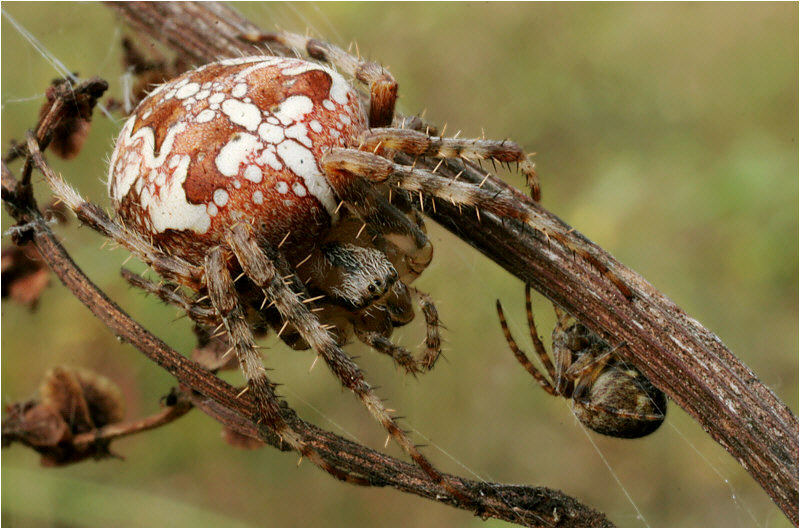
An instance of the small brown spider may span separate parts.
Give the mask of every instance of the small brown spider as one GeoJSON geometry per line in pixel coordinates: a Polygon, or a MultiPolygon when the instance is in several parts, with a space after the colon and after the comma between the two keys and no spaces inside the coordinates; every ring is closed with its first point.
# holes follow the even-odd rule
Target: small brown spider
{"type": "Polygon", "coordinates": [[[152,267],[167,282],[167,286],[140,279],[132,283],[183,309],[199,326],[224,328],[258,406],[256,419],[295,450],[341,480],[361,482],[359,477],[342,474],[319,456],[282,418],[279,400],[258,353],[254,338],[271,327],[293,348],[312,348],[421,468],[458,498],[464,499],[421,454],[366,381],[358,365],[340,348],[352,334],[414,373],[431,368],[440,354],[437,313],[429,296],[408,286],[429,264],[433,252],[415,203],[439,199],[532,224],[544,232],[511,195],[491,193],[475,185],[442,177],[433,171],[393,162],[395,152],[436,159],[489,160],[517,164],[539,197],[533,165],[514,142],[434,137],[425,132],[393,126],[397,83],[380,65],[362,61],[329,44],[285,32],[252,38],[306,51],[313,60],[332,64],[340,71],[369,85],[369,108],[365,110],[359,93],[337,72],[317,62],[292,57],[260,56],[226,59],[192,70],[155,89],[138,105],[120,133],[110,161],[108,189],[118,218],[111,220],[55,175],[48,180],[57,195],[76,213],[152,267]],[[417,296],[429,330],[424,353],[419,359],[388,340],[394,327],[411,322],[413,295],[417,296]]]}
{"type": "Polygon", "coordinates": [[[657,388],[633,366],[624,362],[609,345],[572,317],[554,305],[558,323],[553,331],[553,362],[548,355],[538,335],[532,311],[530,287],[526,286],[526,309],[531,337],[536,351],[549,375],[549,379],[534,366],[524,352],[520,350],[510,332],[499,299],[496,304],[501,325],[507,341],[516,358],[535,379],[548,394],[572,399],[573,411],[582,424],[601,434],[623,438],[636,438],[645,436],[658,429],[665,419],[667,401],[665,394],[657,388]]]}

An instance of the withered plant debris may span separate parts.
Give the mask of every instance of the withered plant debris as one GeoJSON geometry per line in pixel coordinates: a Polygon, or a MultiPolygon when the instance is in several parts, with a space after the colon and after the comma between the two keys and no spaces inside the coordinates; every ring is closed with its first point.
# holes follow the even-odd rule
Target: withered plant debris
{"type": "Polygon", "coordinates": [[[2,271],[2,299],[9,298],[18,303],[26,306],[31,310],[35,309],[40,297],[50,281],[50,270],[33,244],[28,243],[22,246],[11,246],[2,249],[2,257],[0,267],[2,271]]]}
{"type": "Polygon", "coordinates": [[[110,450],[110,439],[97,438],[82,442],[74,442],[76,437],[122,420],[124,415],[124,398],[118,387],[108,379],[88,369],[65,367],[55,367],[47,372],[40,386],[38,398],[9,405],[6,409],[7,414],[2,425],[2,445],[7,446],[16,441],[31,448],[41,454],[41,465],[46,466],[59,466],[78,462],[88,458],[101,459],[115,455],[110,450]]]}
{"type": "Polygon", "coordinates": [[[65,100],[72,104],[64,105],[63,109],[57,120],[51,128],[52,136],[50,150],[63,159],[72,159],[79,153],[87,138],[91,127],[90,123],[92,111],[102,92],[89,93],[89,97],[75,97],[73,89],[74,85],[71,79],[55,79],[45,94],[47,100],[40,110],[39,119],[40,124],[49,118],[50,111],[55,100],[65,100]]]}

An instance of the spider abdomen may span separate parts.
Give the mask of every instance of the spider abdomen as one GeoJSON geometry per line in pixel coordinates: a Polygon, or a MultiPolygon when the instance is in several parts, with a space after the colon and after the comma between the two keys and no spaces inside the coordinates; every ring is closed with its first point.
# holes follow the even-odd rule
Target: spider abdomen
{"type": "Polygon", "coordinates": [[[137,108],[123,128],[110,162],[109,192],[119,216],[129,226],[149,236],[161,248],[194,262],[201,262],[209,247],[222,243],[225,231],[241,220],[252,224],[256,234],[276,246],[290,232],[286,247],[289,253],[304,252],[308,243],[318,240],[335,221],[338,199],[319,167],[320,156],[332,147],[344,147],[366,128],[366,118],[357,94],[343,77],[329,69],[305,60],[270,57],[249,57],[219,61],[186,73],[154,90],[137,108]]]}
{"type": "Polygon", "coordinates": [[[597,377],[592,385],[586,389],[586,395],[573,395],[573,409],[577,418],[586,426],[599,433],[622,438],[637,438],[645,436],[659,428],[665,419],[666,407],[666,398],[663,392],[653,386],[651,382],[632,366],[608,365],[597,377]]]}

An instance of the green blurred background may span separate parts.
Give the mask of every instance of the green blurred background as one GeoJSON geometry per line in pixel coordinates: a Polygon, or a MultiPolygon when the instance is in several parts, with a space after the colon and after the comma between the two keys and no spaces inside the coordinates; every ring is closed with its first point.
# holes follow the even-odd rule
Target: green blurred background
{"type": "MultiPolygon", "coordinates": [[[[411,114],[427,109],[427,118],[465,136],[511,137],[536,155],[546,206],[643,276],[718,335],[794,412],[798,410],[798,4],[257,4],[239,5],[256,24],[315,34],[342,46],[357,40],[362,55],[388,66],[400,83],[400,111],[411,114]]],[[[690,526],[785,526],[787,520],[741,467],[680,409],[671,405],[666,424],[651,437],[636,441],[607,439],[581,430],[564,402],[540,391],[507,350],[494,309],[494,299],[502,299],[516,334],[526,346],[522,283],[430,222],[437,257],[416,285],[432,293],[446,328],[447,360],[419,380],[404,376],[385,358],[353,344],[368,377],[429,446],[424,450],[442,470],[496,481],[556,487],[601,510],[619,525],[690,526]]],[[[271,450],[239,451],[221,441],[218,425],[197,411],[170,426],[114,444],[127,461],[89,462],[61,469],[42,469],[35,454],[18,446],[2,451],[2,525],[201,526],[231,525],[392,526],[487,525],[469,514],[391,490],[365,489],[339,483],[306,462],[296,469],[296,456],[271,450]]],[[[35,313],[5,301],[2,307],[2,396],[4,404],[32,396],[44,371],[56,364],[90,366],[116,381],[127,396],[129,419],[154,412],[174,381],[130,347],[119,342],[58,284],[51,285],[35,313]]],[[[114,96],[122,94],[119,40],[127,30],[100,4],[4,3],[2,7],[72,71],[107,78],[114,96]]],[[[288,351],[270,336],[266,358],[290,403],[304,418],[378,449],[386,434],[322,366],[308,373],[313,354],[288,351]]],[[[99,249],[103,239],[73,222],[57,231],[81,267],[134,317],[180,351],[189,352],[194,343],[187,320],[175,320],[176,311],[129,289],[117,273],[126,253],[99,249]]],[[[44,89],[58,73],[2,18],[2,146],[34,125],[44,89]]],[[[50,161],[89,198],[105,205],[106,160],[121,122],[97,115],[85,150],[73,162],[50,161]]],[[[423,337],[420,322],[397,331],[395,340],[415,347],[423,337]]],[[[549,334],[553,319],[547,301],[535,300],[542,334],[549,334]]],[[[44,202],[49,193],[39,179],[36,191],[44,202]]]]}

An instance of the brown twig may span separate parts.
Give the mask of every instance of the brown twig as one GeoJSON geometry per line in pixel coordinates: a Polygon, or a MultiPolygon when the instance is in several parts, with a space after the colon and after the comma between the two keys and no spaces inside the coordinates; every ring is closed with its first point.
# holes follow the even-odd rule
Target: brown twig
{"type": "Polygon", "coordinates": [[[116,439],[141,433],[161,427],[182,417],[191,410],[193,406],[188,395],[182,393],[178,393],[173,396],[177,402],[168,404],[161,412],[136,420],[111,424],[83,434],[75,435],[70,442],[77,447],[91,444],[100,440],[105,441],[111,441],[116,439]]]}
{"type": "MultiPolygon", "coordinates": [[[[544,220],[567,245],[558,243],[529,228],[484,213],[479,220],[439,200],[429,216],[581,320],[585,325],[612,344],[625,343],[622,353],[690,415],[751,474],[794,524],[798,524],[798,420],[791,411],[714,335],[646,281],[547,211],[495,177],[488,178],[483,187],[513,193],[524,207],[544,220]],[[575,254],[574,248],[587,249],[585,254],[575,254]]],[[[258,28],[231,9],[217,3],[111,3],[112,7],[139,31],[169,46],[189,63],[206,63],[218,57],[259,52],[252,44],[239,40],[241,34],[259,32],[258,28]]],[[[470,169],[460,178],[479,184],[486,175],[470,169]]],[[[448,163],[438,173],[453,177],[464,167],[448,163]]]]}

